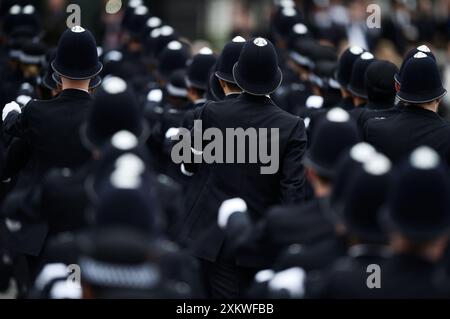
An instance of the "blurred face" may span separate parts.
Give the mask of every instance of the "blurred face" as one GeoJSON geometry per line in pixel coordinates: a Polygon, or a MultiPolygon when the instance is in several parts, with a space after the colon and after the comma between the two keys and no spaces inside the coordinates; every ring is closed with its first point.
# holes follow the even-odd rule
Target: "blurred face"
{"type": "Polygon", "coordinates": [[[356,22],[364,21],[366,18],[366,6],[365,1],[353,1],[349,8],[349,12],[351,20],[351,21],[356,22]]]}
{"type": "Polygon", "coordinates": [[[39,74],[39,67],[36,65],[29,65],[25,64],[24,66],[22,63],[21,68],[22,72],[25,78],[29,79],[37,77],[39,74]]]}
{"type": "Polygon", "coordinates": [[[48,6],[50,10],[51,11],[55,12],[60,11],[65,11],[66,4],[66,0],[48,0],[48,6]]]}

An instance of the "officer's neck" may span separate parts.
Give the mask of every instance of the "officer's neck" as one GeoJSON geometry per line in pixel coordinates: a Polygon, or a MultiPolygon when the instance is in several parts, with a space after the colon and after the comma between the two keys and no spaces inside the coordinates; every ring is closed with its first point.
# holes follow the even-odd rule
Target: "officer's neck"
{"type": "Polygon", "coordinates": [[[439,103],[436,101],[434,101],[429,103],[418,105],[418,106],[422,108],[433,112],[436,113],[438,112],[439,103]]]}
{"type": "Polygon", "coordinates": [[[352,96],[349,91],[348,91],[345,89],[341,88],[340,91],[341,91],[341,95],[343,99],[349,98],[353,97],[352,96]]]}
{"type": "Polygon", "coordinates": [[[84,91],[89,92],[89,89],[90,79],[84,80],[74,80],[68,79],[64,77],[61,77],[62,83],[62,88],[63,90],[70,89],[75,89],[84,91]]]}
{"type": "Polygon", "coordinates": [[[242,90],[229,87],[230,86],[224,86],[226,87],[222,87],[223,91],[226,96],[234,94],[241,94],[242,92],[242,90]]]}
{"type": "Polygon", "coordinates": [[[353,99],[354,104],[356,108],[360,107],[366,104],[367,102],[368,101],[364,99],[356,96],[354,96],[353,99]]]}

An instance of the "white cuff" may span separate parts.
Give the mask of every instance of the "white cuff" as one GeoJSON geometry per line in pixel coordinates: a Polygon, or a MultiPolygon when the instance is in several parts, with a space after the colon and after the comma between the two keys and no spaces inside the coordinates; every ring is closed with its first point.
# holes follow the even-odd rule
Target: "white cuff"
{"type": "Polygon", "coordinates": [[[270,281],[268,286],[270,290],[274,291],[287,290],[292,298],[303,298],[304,294],[305,271],[302,268],[297,267],[291,268],[280,272],[276,274],[270,281]]]}
{"type": "Polygon", "coordinates": [[[203,155],[203,151],[199,151],[192,147],[191,146],[191,150],[193,154],[197,156],[201,156],[203,155]]]}
{"type": "Polygon", "coordinates": [[[177,136],[179,134],[180,130],[181,129],[177,128],[171,127],[173,128],[170,128],[166,131],[165,136],[166,139],[172,139],[172,137],[177,136]]]}
{"type": "Polygon", "coordinates": [[[194,173],[192,173],[186,170],[185,165],[184,167],[184,163],[182,163],[181,166],[181,172],[185,175],[190,177],[194,175],[194,173]]]}
{"type": "Polygon", "coordinates": [[[4,107],[2,115],[2,121],[5,121],[6,118],[9,113],[14,111],[20,113],[21,113],[21,109],[19,105],[15,102],[11,102],[7,104],[4,107]]]}
{"type": "Polygon", "coordinates": [[[228,221],[231,215],[239,212],[244,214],[247,210],[247,206],[244,200],[240,198],[233,198],[235,199],[230,199],[223,202],[219,209],[218,218],[218,225],[221,229],[225,229],[227,227],[228,221]]]}
{"type": "Polygon", "coordinates": [[[256,274],[254,279],[256,283],[263,283],[272,280],[275,275],[275,273],[274,271],[270,269],[265,269],[267,270],[262,270],[257,273],[256,274]]]}

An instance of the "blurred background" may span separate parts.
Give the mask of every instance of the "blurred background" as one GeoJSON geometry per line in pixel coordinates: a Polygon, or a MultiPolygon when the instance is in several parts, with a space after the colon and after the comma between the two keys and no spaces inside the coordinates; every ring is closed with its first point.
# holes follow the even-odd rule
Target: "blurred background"
{"type": "MultiPolygon", "coordinates": [[[[357,45],[372,51],[378,58],[390,60],[400,66],[404,52],[419,44],[426,44],[436,51],[445,80],[450,78],[450,0],[382,0],[376,1],[334,0],[296,0],[296,6],[302,13],[304,20],[315,36],[325,43],[328,42],[337,47],[339,52],[349,45],[357,45]],[[366,8],[372,3],[381,6],[381,29],[369,29],[365,23],[370,15],[366,8]]],[[[244,36],[260,35],[270,37],[269,21],[274,15],[273,4],[284,0],[143,0],[150,9],[152,14],[159,17],[167,24],[171,25],[185,38],[199,47],[206,43],[219,51],[224,43],[237,33],[244,36]]],[[[104,49],[114,49],[120,45],[120,22],[128,0],[22,0],[0,0],[0,8],[2,16],[13,3],[25,4],[33,3],[45,18],[43,22],[46,33],[44,40],[47,44],[55,45],[59,36],[66,27],[67,14],[66,9],[69,4],[78,4],[81,9],[81,24],[95,33],[98,43],[103,45],[104,49]],[[105,9],[108,1],[121,4],[122,10],[114,14],[108,14],[105,9]]],[[[450,81],[446,80],[446,86],[450,91],[450,81]]]]}
{"type": "MultiPolygon", "coordinates": [[[[317,31],[328,30],[328,39],[334,41],[340,41],[352,24],[364,22],[371,13],[367,13],[367,7],[371,4],[378,4],[382,10],[382,30],[371,30],[371,35],[380,38],[374,43],[361,43],[367,48],[375,44],[393,45],[402,53],[409,42],[433,42],[439,47],[445,47],[448,43],[450,0],[381,0],[377,1],[325,0],[296,0],[297,7],[303,12],[305,21],[317,31]],[[387,44],[383,41],[391,41],[387,44]]],[[[284,2],[281,0],[143,0],[153,13],[178,30],[182,31],[184,36],[191,39],[206,39],[219,47],[230,35],[237,32],[250,34],[257,33],[264,34],[269,32],[268,28],[274,2],[284,2]]],[[[0,5],[3,12],[14,3],[31,3],[39,8],[40,13],[45,13],[46,30],[59,35],[64,28],[67,16],[66,7],[70,4],[78,4],[81,9],[82,24],[94,31],[98,38],[103,38],[112,25],[120,21],[123,10],[116,14],[106,14],[106,5],[109,0],[23,0],[0,0],[0,5]]],[[[127,0],[110,0],[126,6],[127,0]]]]}

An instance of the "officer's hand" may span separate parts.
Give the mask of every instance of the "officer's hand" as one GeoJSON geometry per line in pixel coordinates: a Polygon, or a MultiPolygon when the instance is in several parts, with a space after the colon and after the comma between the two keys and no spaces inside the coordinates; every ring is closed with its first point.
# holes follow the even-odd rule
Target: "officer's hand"
{"type": "Polygon", "coordinates": [[[2,117],[2,121],[5,121],[6,118],[9,113],[14,111],[20,113],[21,113],[21,109],[19,105],[14,101],[5,105],[3,109],[2,117]]]}
{"type": "Polygon", "coordinates": [[[235,199],[230,199],[223,202],[219,209],[218,218],[218,224],[221,229],[225,229],[227,227],[228,221],[231,215],[235,213],[243,213],[247,212],[247,206],[244,200],[240,198],[233,198],[235,199]]]}

